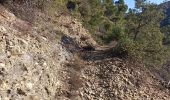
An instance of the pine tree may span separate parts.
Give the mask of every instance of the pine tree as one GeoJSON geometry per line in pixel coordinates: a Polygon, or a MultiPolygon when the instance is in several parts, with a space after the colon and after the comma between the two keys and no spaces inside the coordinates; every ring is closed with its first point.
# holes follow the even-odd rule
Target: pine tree
{"type": "Polygon", "coordinates": [[[160,30],[160,23],[164,16],[163,12],[160,10],[156,4],[146,3],[145,0],[136,0],[136,8],[134,9],[129,10],[129,12],[127,15],[126,20],[127,18],[126,28],[126,32],[128,36],[133,42],[136,48],[133,48],[132,46],[134,52],[133,55],[141,53],[140,54],[141,58],[148,63],[155,62],[153,63],[158,62],[160,64],[164,59],[164,53],[165,47],[161,44],[163,44],[163,35],[160,30]],[[150,62],[148,61],[152,61],[150,62]]]}

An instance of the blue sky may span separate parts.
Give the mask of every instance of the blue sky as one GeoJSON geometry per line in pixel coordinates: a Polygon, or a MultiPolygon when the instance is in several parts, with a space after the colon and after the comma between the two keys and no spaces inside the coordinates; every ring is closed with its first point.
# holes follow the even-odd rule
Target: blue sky
{"type": "MultiPolygon", "coordinates": [[[[133,8],[134,6],[134,0],[125,0],[125,1],[128,6],[128,8],[133,8]]],[[[159,4],[163,2],[165,0],[148,0],[148,1],[159,4]]]]}

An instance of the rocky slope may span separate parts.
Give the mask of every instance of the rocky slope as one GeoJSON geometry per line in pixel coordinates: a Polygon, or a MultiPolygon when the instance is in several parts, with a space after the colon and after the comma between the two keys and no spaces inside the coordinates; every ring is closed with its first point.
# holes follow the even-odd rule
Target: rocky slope
{"type": "Polygon", "coordinates": [[[44,99],[45,100],[54,99],[56,91],[57,88],[62,86],[63,83],[60,80],[59,71],[62,67],[65,62],[72,58],[72,54],[66,51],[66,49],[60,44],[54,43],[55,40],[51,40],[54,38],[50,38],[50,40],[46,37],[39,35],[34,28],[26,22],[17,18],[11,13],[7,10],[1,6],[0,7],[0,23],[0,78],[0,99],[3,100],[10,100],[8,99],[17,100],[26,99],[30,100],[31,98],[34,100],[44,99]]]}
{"type": "Polygon", "coordinates": [[[94,100],[98,99],[105,100],[167,100],[170,98],[169,95],[169,90],[162,86],[155,76],[149,71],[144,68],[145,69],[142,69],[143,65],[135,65],[132,63],[127,62],[124,60],[116,58],[112,59],[107,59],[100,61],[95,61],[95,63],[89,63],[89,66],[85,68],[84,72],[84,75],[86,82],[83,88],[82,96],[88,100],[94,100]]]}
{"type": "MultiPolygon", "coordinates": [[[[51,29],[54,31],[59,30],[55,33],[51,32],[48,28],[47,32],[42,32],[40,27],[34,27],[29,23],[25,21],[19,19],[2,6],[0,6],[0,99],[5,100],[10,100],[8,99],[17,100],[25,99],[31,100],[29,99],[38,100],[47,100],[51,99],[53,100],[60,97],[58,94],[63,91],[68,91],[70,90],[68,82],[70,80],[70,76],[65,64],[74,60],[73,57],[73,52],[76,51],[75,48],[80,48],[76,44],[72,38],[76,40],[79,40],[83,35],[88,34],[81,27],[81,23],[75,24],[79,26],[70,25],[70,30],[73,29],[75,34],[69,32],[68,28],[62,27],[65,25],[60,25],[60,28],[56,26],[56,29],[51,29]],[[80,34],[75,32],[79,29],[82,32],[80,37],[80,34]],[[66,36],[72,34],[71,37],[66,36]],[[66,34],[61,34],[62,31],[66,34]],[[62,90],[59,89],[62,87],[62,90]]],[[[66,22],[61,24],[71,24],[65,20],[69,18],[72,22],[71,17],[61,16],[64,21],[66,22]]],[[[86,35],[87,39],[82,42],[88,43],[88,35],[86,35]]],[[[64,92],[64,94],[69,94],[66,92],[64,92]]],[[[44,25],[43,28],[47,26],[44,25]]],[[[53,27],[48,26],[51,28],[53,27]]]]}
{"type": "Polygon", "coordinates": [[[46,16],[42,13],[36,13],[40,21],[36,24],[32,24],[26,21],[22,20],[18,18],[8,10],[1,5],[0,6],[0,100],[129,100],[133,99],[140,100],[166,100],[170,99],[169,90],[161,85],[160,83],[150,71],[146,69],[141,65],[137,64],[137,65],[129,61],[116,58],[113,58],[110,53],[106,52],[105,49],[99,49],[91,51],[87,51],[84,47],[91,45],[95,47],[98,46],[88,33],[88,31],[83,28],[82,24],[75,19],[68,15],[62,15],[64,14],[57,15],[55,19],[51,18],[43,17],[46,16]]]}

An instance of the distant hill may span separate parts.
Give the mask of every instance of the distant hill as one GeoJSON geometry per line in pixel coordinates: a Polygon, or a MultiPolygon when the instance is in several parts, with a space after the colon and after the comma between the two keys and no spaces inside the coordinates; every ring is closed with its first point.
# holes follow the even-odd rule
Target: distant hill
{"type": "Polygon", "coordinates": [[[161,26],[165,26],[170,24],[170,1],[160,4],[160,7],[164,9],[165,10],[166,18],[161,22],[161,26]]]}

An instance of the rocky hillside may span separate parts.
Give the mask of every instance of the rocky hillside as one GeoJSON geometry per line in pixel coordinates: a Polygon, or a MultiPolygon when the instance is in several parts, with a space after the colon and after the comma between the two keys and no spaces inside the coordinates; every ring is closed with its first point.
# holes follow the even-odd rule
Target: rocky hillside
{"type": "Polygon", "coordinates": [[[77,45],[73,42],[76,40],[80,40],[85,35],[87,39],[79,44],[88,43],[88,36],[84,29],[82,28],[81,24],[70,18],[72,17],[62,16],[58,21],[60,27],[55,27],[58,33],[50,33],[46,34],[46,32],[39,33],[41,27],[34,27],[29,23],[25,21],[18,19],[15,15],[11,13],[1,5],[0,8],[0,67],[0,100],[10,100],[8,99],[18,100],[24,99],[25,100],[47,100],[51,99],[54,100],[58,97],[57,92],[61,92],[60,87],[63,91],[71,88],[66,84],[70,77],[68,70],[65,68],[65,64],[73,60],[74,60],[73,56],[73,51],[75,51],[75,46],[77,50],[78,49],[77,45]],[[71,28],[66,28],[67,23],[71,28]],[[62,19],[64,23],[60,23],[62,19]],[[69,45],[72,43],[74,45],[69,45]],[[68,37],[67,35],[72,36],[68,37]],[[72,30],[71,32],[68,30],[72,30]],[[64,34],[60,34],[63,32],[64,34]]]}
{"type": "Polygon", "coordinates": [[[0,5],[0,100],[129,100],[133,99],[140,100],[170,100],[169,90],[166,86],[165,88],[166,82],[163,86],[163,81],[159,81],[159,79],[152,73],[148,70],[141,64],[136,64],[125,59],[116,58],[112,56],[110,49],[106,48],[101,48],[91,37],[88,33],[88,31],[84,29],[81,23],[70,15],[62,14],[58,14],[56,18],[54,19],[50,17],[48,18],[41,12],[37,13],[39,20],[38,24],[33,24],[19,18],[14,15],[11,11],[0,5]]]}

